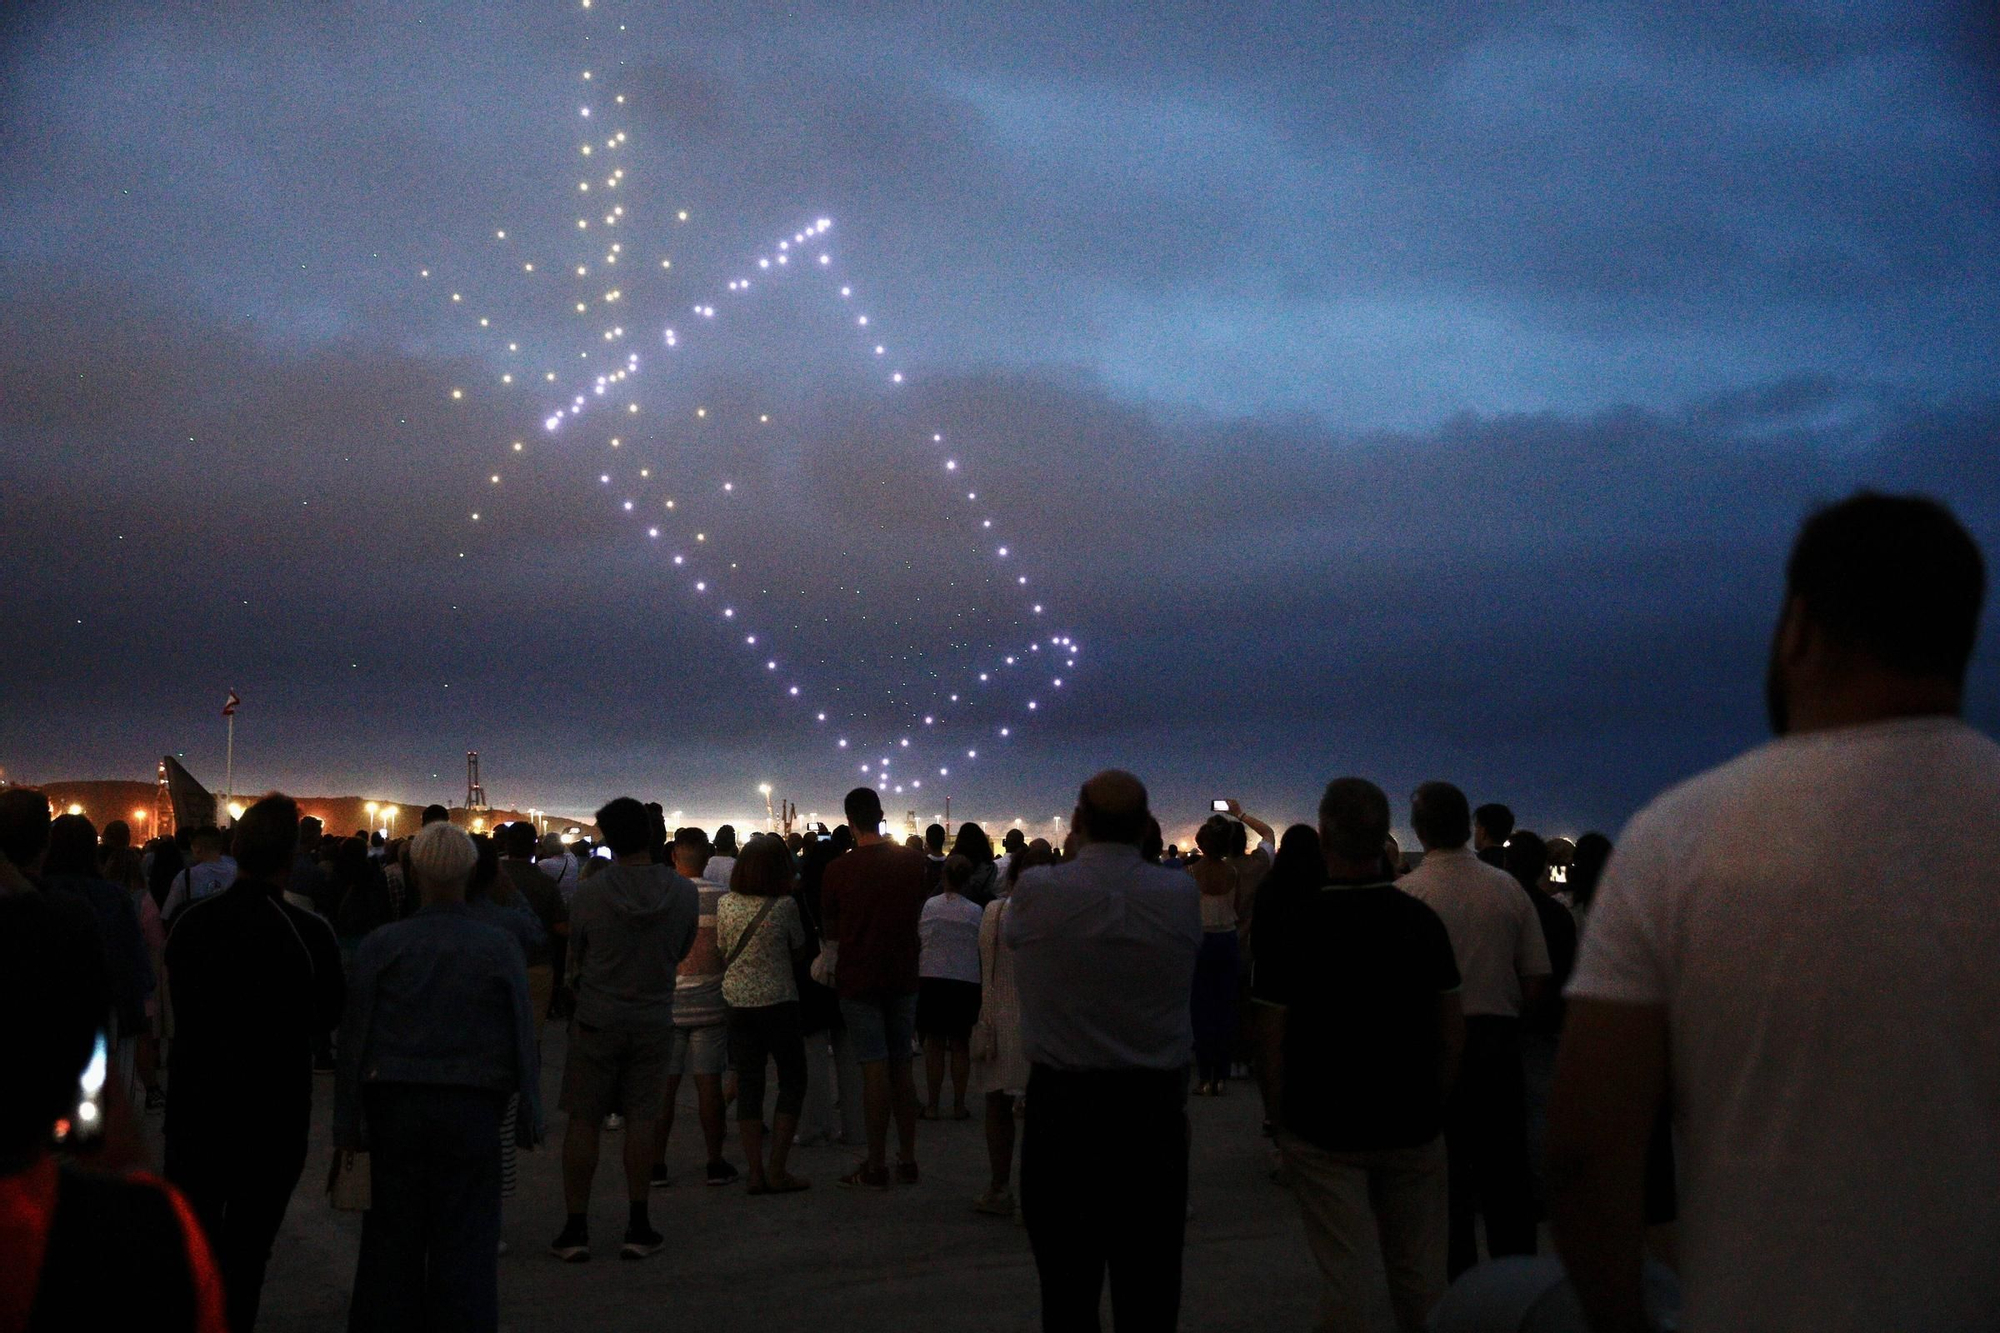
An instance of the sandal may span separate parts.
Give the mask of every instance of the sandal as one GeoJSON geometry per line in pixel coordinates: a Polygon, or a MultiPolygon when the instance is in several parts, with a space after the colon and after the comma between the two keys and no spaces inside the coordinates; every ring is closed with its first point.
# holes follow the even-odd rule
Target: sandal
{"type": "Polygon", "coordinates": [[[850,1174],[839,1178],[838,1183],[841,1187],[882,1191],[886,1191],[891,1187],[887,1168],[878,1168],[870,1169],[865,1163],[857,1166],[850,1174]]]}

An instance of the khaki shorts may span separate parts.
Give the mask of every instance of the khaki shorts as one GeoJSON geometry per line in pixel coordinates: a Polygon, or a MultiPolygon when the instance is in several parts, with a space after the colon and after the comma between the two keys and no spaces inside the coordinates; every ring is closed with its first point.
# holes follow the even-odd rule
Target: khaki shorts
{"type": "Polygon", "coordinates": [[[630,1117],[659,1117],[663,1107],[674,1034],[672,1027],[628,1031],[596,1029],[572,1023],[558,1106],[571,1115],[594,1121],[614,1112],[630,1117]]]}

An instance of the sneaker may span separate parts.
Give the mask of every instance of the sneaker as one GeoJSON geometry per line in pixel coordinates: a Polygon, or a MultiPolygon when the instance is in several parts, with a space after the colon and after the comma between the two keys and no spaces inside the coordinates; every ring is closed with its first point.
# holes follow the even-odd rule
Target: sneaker
{"type": "Polygon", "coordinates": [[[650,1179],[651,1188],[662,1189],[671,1187],[674,1182],[666,1167],[662,1164],[656,1164],[651,1168],[650,1179]]]}
{"type": "Polygon", "coordinates": [[[1011,1190],[1003,1189],[990,1189],[974,1200],[972,1205],[973,1211],[986,1215],[1011,1218],[1015,1214],[1016,1202],[1011,1190]]]}
{"type": "Polygon", "coordinates": [[[664,1246],[664,1236],[648,1227],[638,1228],[629,1226],[620,1250],[620,1258],[624,1260],[640,1260],[655,1254],[664,1246]]]}
{"type": "Polygon", "coordinates": [[[725,1160],[708,1164],[706,1168],[706,1184],[710,1186],[727,1186],[736,1183],[739,1178],[739,1170],[725,1160]]]}
{"type": "Polygon", "coordinates": [[[551,1245],[551,1252],[559,1259],[567,1263],[586,1262],[591,1259],[587,1231],[584,1227],[567,1225],[551,1245]]]}

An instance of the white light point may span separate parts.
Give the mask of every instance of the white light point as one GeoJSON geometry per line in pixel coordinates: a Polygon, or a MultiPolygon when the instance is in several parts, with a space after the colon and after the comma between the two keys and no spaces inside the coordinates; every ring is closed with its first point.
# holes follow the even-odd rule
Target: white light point
{"type": "Polygon", "coordinates": [[[723,612],[724,617],[733,619],[734,613],[733,608],[725,608],[723,612]]]}
{"type": "Polygon", "coordinates": [[[848,742],[845,738],[841,738],[838,742],[838,748],[847,748],[848,742]]]}
{"type": "Polygon", "coordinates": [[[1055,688],[1061,688],[1063,683],[1061,678],[1054,678],[1051,685],[1055,688]]]}
{"type": "Polygon", "coordinates": [[[756,643],[756,636],[754,634],[746,636],[746,644],[753,645],[756,643]]]}
{"type": "Polygon", "coordinates": [[[999,729],[999,735],[1004,738],[1010,736],[1010,728],[1003,727],[999,729]]]}
{"type": "Polygon", "coordinates": [[[1037,703],[1031,699],[1026,705],[1029,711],[1033,711],[1037,709],[1037,703]]]}

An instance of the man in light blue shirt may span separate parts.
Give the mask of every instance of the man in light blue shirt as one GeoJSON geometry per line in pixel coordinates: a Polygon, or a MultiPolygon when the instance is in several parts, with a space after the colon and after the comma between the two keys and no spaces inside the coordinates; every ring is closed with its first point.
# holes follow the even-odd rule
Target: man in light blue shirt
{"type": "Polygon", "coordinates": [[[1187,874],[1144,862],[1138,847],[1150,824],[1146,788],[1130,773],[1112,770],[1095,776],[1081,788],[1073,825],[1080,850],[1064,865],[1029,870],[1019,878],[1004,920],[1004,942],[1012,949],[1025,1050],[1032,1064],[1021,1173],[1024,1216],[1040,1275],[1044,1330],[1096,1328],[1098,1303],[1108,1271],[1115,1326],[1123,1333],[1174,1329],[1178,1317],[1188,1181],[1187,1087],[1193,1040],[1189,1003],[1202,930],[1198,890],[1187,874]]]}

